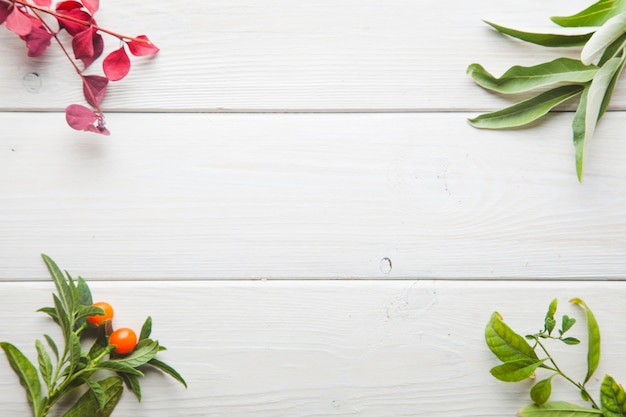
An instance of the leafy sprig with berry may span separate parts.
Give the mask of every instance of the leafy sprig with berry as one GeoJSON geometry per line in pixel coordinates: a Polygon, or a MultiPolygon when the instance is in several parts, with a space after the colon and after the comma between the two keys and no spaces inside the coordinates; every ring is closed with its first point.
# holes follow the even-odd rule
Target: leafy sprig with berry
{"type": "Polygon", "coordinates": [[[99,0],[68,0],[57,2],[53,8],[52,0],[0,0],[0,25],[5,24],[6,28],[16,34],[25,43],[28,57],[38,57],[45,53],[49,46],[54,43],[58,46],[71,64],[82,83],[84,99],[91,108],[78,104],[71,104],[65,109],[66,121],[74,129],[109,135],[101,105],[110,82],[119,81],[127,75],[131,67],[130,55],[139,57],[153,55],[159,52],[159,48],[145,35],[129,36],[114,32],[98,25],[94,17],[99,8],[99,0]],[[103,54],[105,48],[104,35],[119,39],[120,47],[108,53],[102,62],[103,75],[86,74],[86,70],[103,54]]]}

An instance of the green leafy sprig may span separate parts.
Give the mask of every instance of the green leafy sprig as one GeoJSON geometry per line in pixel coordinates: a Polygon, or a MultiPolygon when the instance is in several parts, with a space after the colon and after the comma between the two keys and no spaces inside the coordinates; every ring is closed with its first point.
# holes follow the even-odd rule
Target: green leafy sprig
{"type": "Polygon", "coordinates": [[[572,123],[577,178],[582,182],[586,145],[593,136],[598,122],[606,112],[617,82],[626,62],[626,0],[600,0],[588,8],[572,16],[550,18],[553,22],[562,27],[590,27],[590,31],[583,34],[568,34],[532,33],[513,29],[490,22],[485,22],[499,32],[523,41],[546,47],[581,47],[580,59],[560,58],[533,66],[513,66],[499,77],[493,76],[479,64],[470,64],[467,72],[477,84],[486,89],[505,95],[513,95],[541,90],[532,97],[524,99],[509,107],[468,119],[472,126],[485,129],[507,129],[526,125],[537,120],[562,103],[577,98],[578,104],[572,123]]]}
{"type": "Polygon", "coordinates": [[[562,316],[557,335],[554,331],[558,323],[555,317],[557,309],[557,299],[551,302],[545,317],[543,329],[536,333],[524,337],[512,330],[503,320],[502,316],[497,312],[493,313],[486,327],[485,336],[487,346],[502,363],[490,370],[491,374],[499,380],[507,382],[516,382],[534,377],[536,369],[543,369],[549,373],[548,377],[534,383],[530,391],[530,398],[534,403],[521,409],[518,413],[520,417],[589,417],[597,416],[610,417],[626,416],[626,392],[611,376],[606,375],[601,385],[599,401],[595,400],[588,390],[587,384],[598,367],[600,359],[600,330],[595,317],[585,302],[577,297],[569,301],[584,309],[586,315],[588,344],[587,353],[587,372],[581,383],[564,373],[548,350],[548,342],[555,341],[571,345],[580,344],[579,339],[565,335],[575,324],[576,320],[566,315],[562,316]],[[561,377],[573,385],[579,392],[583,400],[590,403],[590,407],[582,407],[576,404],[560,401],[549,401],[552,389],[552,380],[556,377],[561,377]]]}
{"type": "Polygon", "coordinates": [[[148,316],[142,327],[137,345],[127,357],[114,354],[115,345],[110,345],[108,338],[112,330],[111,320],[107,320],[95,329],[90,329],[86,321],[86,317],[105,314],[102,309],[93,305],[91,292],[85,280],[79,276],[75,281],[67,272],[63,273],[49,256],[42,255],[56,287],[57,293],[53,295],[54,307],[45,307],[38,310],[49,315],[56,324],[60,326],[64,344],[59,346],[50,335],[44,334],[45,343],[40,340],[35,341],[38,368],[15,346],[7,342],[0,342],[0,346],[23,387],[35,417],[46,417],[57,402],[79,387],[86,386],[87,390],[62,417],[109,417],[121,398],[124,383],[141,401],[140,377],[144,376],[143,368],[150,366],[161,370],[186,386],[185,380],[175,369],[156,358],[156,353],[166,349],[150,337],[153,320],[148,316]],[[93,342],[88,351],[84,351],[80,343],[91,335],[93,342]]]}

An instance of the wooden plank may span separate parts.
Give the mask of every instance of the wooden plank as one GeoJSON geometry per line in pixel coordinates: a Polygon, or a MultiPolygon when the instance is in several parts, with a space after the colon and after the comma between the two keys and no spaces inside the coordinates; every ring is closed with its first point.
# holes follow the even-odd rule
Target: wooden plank
{"type": "MultiPolygon", "coordinates": [[[[485,18],[516,28],[540,31],[559,31],[548,19],[549,15],[574,13],[590,4],[588,0],[526,1],[522,4],[511,0],[487,0],[470,4],[463,0],[448,1],[444,5],[412,0],[342,0],[291,1],[287,0],[215,0],[208,2],[178,0],[175,7],[163,0],[149,3],[109,0],[98,14],[98,24],[132,35],[146,32],[162,50],[155,60],[134,59],[130,77],[111,85],[104,106],[109,110],[132,111],[413,111],[494,109],[509,103],[475,86],[464,73],[469,63],[480,62],[496,75],[515,64],[532,65],[562,56],[577,56],[578,50],[549,49],[520,43],[500,36],[480,21],[485,18]]],[[[62,110],[69,104],[82,101],[82,85],[56,47],[35,61],[26,57],[22,42],[2,26],[0,30],[0,110],[62,110]]],[[[613,109],[626,109],[626,89],[620,86],[615,95],[613,109]]],[[[107,51],[120,47],[117,40],[107,38],[107,51]]],[[[88,73],[101,73],[98,62],[88,73]]]]}
{"type": "MultiPolygon", "coordinates": [[[[552,348],[561,367],[576,379],[582,378],[586,372],[584,312],[566,302],[570,297],[581,297],[591,306],[601,326],[603,340],[601,365],[588,387],[596,398],[601,378],[608,372],[619,381],[626,381],[626,338],[620,330],[626,309],[623,302],[626,282],[464,282],[442,281],[266,281],[246,282],[92,282],[94,297],[110,301],[116,308],[116,326],[139,327],[149,313],[154,319],[153,335],[170,349],[159,354],[182,373],[189,383],[189,390],[153,372],[143,380],[143,401],[138,405],[130,392],[125,393],[116,415],[163,417],[211,416],[298,417],[328,415],[386,417],[425,415],[444,417],[464,415],[496,416],[513,415],[518,408],[529,403],[529,383],[505,383],[495,380],[487,371],[499,363],[488,350],[483,339],[484,327],[494,309],[500,312],[515,331],[532,333],[542,326],[548,303],[554,298],[560,298],[559,312],[579,319],[571,334],[584,340],[580,346],[552,348]]],[[[34,359],[34,340],[56,329],[43,314],[35,313],[36,308],[51,304],[51,283],[0,283],[0,315],[3,319],[0,340],[9,340],[34,359]]],[[[2,356],[0,360],[0,415],[27,415],[27,406],[23,390],[2,356]]],[[[581,403],[578,393],[562,379],[554,379],[553,398],[581,403]]]]}
{"type": "Polygon", "coordinates": [[[113,137],[101,138],[67,130],[60,114],[0,114],[0,125],[5,126],[0,159],[0,280],[47,279],[38,255],[45,251],[60,263],[94,279],[116,279],[393,278],[542,278],[574,279],[623,278],[626,270],[626,166],[622,163],[626,150],[619,113],[606,114],[589,149],[585,185],[576,182],[569,128],[571,114],[552,115],[539,129],[492,132],[475,130],[464,121],[468,114],[301,114],[295,115],[113,114],[108,118],[113,137]]]}

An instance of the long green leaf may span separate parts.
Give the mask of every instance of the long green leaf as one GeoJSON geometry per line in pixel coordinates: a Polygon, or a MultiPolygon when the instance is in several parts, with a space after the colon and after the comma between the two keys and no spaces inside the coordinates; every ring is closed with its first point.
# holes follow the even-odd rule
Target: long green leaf
{"type": "Polygon", "coordinates": [[[582,63],[587,64],[598,63],[607,48],[619,39],[624,33],[626,26],[626,12],[617,15],[608,20],[605,24],[596,31],[582,49],[581,56],[582,63]]]}
{"type": "Polygon", "coordinates": [[[622,386],[617,383],[611,376],[606,375],[601,386],[601,407],[604,417],[626,417],[626,394],[622,386]]]}
{"type": "Polygon", "coordinates": [[[61,271],[57,265],[51,258],[44,254],[41,255],[48,269],[59,294],[61,300],[65,309],[68,313],[73,311],[74,301],[73,295],[70,287],[64,275],[61,271]]]}
{"type": "Polygon", "coordinates": [[[536,33],[521,31],[499,25],[488,21],[483,21],[501,33],[526,42],[548,47],[568,47],[581,46],[585,44],[593,34],[593,32],[583,34],[569,35],[536,33]]]}
{"type": "Polygon", "coordinates": [[[594,65],[584,65],[581,61],[568,58],[559,58],[552,61],[529,67],[521,66],[514,66],[505,72],[501,77],[497,78],[488,72],[479,64],[472,64],[468,67],[467,72],[477,84],[484,88],[504,94],[511,94],[529,91],[537,88],[564,82],[577,83],[583,83],[592,80],[599,68],[594,65]]]}
{"type": "Polygon", "coordinates": [[[187,388],[187,384],[183,377],[171,366],[153,357],[148,363],[153,366],[168,374],[181,383],[187,388]]]}
{"type": "Polygon", "coordinates": [[[499,380],[506,382],[519,382],[532,376],[537,368],[543,364],[544,360],[522,359],[506,362],[491,369],[490,372],[493,376],[499,380]]]}
{"type": "Polygon", "coordinates": [[[139,377],[125,373],[118,374],[121,376],[125,384],[135,395],[139,403],[141,400],[142,396],[140,382],[139,377]]]}
{"type": "Polygon", "coordinates": [[[601,0],[578,13],[570,16],[557,16],[550,18],[553,22],[563,27],[601,26],[611,18],[622,12],[626,11],[626,1],[622,0],[601,0]]]}
{"type": "Polygon", "coordinates": [[[600,410],[589,408],[584,408],[574,404],[558,401],[560,402],[548,402],[542,405],[537,405],[535,404],[527,406],[518,411],[518,415],[521,417],[585,417],[600,416],[603,414],[600,410]]]}
{"type": "Polygon", "coordinates": [[[107,360],[109,361],[104,361],[97,365],[97,367],[102,369],[106,369],[118,372],[131,374],[132,375],[141,376],[145,375],[142,372],[126,364],[117,361],[111,360],[107,360]]]}
{"type": "Polygon", "coordinates": [[[42,377],[47,387],[50,388],[51,384],[51,379],[53,368],[51,360],[43,344],[40,340],[36,340],[36,349],[38,353],[38,360],[39,370],[42,377]]]}
{"type": "Polygon", "coordinates": [[[130,367],[135,368],[144,364],[148,362],[155,357],[159,350],[159,343],[150,339],[144,339],[138,343],[134,351],[129,355],[121,359],[117,359],[109,361],[118,363],[123,364],[130,367]]]}
{"type": "Polygon", "coordinates": [[[547,91],[527,100],[521,102],[501,110],[480,115],[478,117],[468,120],[471,125],[478,128],[489,129],[504,129],[522,126],[530,123],[540,118],[548,113],[554,107],[581,93],[584,87],[581,85],[566,85],[547,91]]]}
{"type": "Polygon", "coordinates": [[[68,410],[62,417],[109,417],[122,396],[123,390],[123,385],[120,377],[110,377],[97,382],[100,386],[104,395],[104,403],[99,403],[92,390],[87,391],[70,410],[68,410]]]}
{"type": "Polygon", "coordinates": [[[143,324],[140,332],[139,341],[149,338],[150,335],[152,330],[152,320],[150,316],[148,316],[143,324]]]}
{"type": "Polygon", "coordinates": [[[600,350],[601,340],[599,327],[596,319],[594,315],[587,305],[580,298],[574,298],[569,301],[580,306],[585,310],[588,332],[588,348],[587,359],[588,369],[584,383],[588,382],[591,377],[599,365],[600,357],[600,350]]]}
{"type": "Polygon", "coordinates": [[[507,324],[503,322],[502,317],[499,313],[494,312],[491,317],[485,329],[485,340],[490,350],[503,362],[509,362],[519,360],[538,360],[536,353],[523,337],[514,332],[507,324]]]}
{"type": "Polygon", "coordinates": [[[574,118],[573,124],[574,144],[576,152],[576,164],[578,179],[582,182],[582,177],[584,162],[585,147],[589,140],[593,137],[597,123],[602,114],[603,109],[606,109],[616,82],[615,77],[621,70],[624,64],[624,58],[612,58],[599,70],[590,85],[586,88],[574,118]]]}
{"type": "Polygon", "coordinates": [[[0,347],[2,348],[6,355],[10,365],[18,377],[21,385],[25,388],[26,392],[27,398],[34,410],[39,410],[40,404],[42,400],[41,393],[41,385],[36,368],[22,352],[12,344],[5,342],[0,342],[0,347]]]}

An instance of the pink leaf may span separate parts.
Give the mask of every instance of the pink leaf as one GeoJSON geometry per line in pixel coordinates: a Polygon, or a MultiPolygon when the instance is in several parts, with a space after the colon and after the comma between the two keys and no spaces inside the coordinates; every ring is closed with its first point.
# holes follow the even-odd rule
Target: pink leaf
{"type": "Polygon", "coordinates": [[[35,4],[36,4],[40,6],[49,8],[51,4],[51,0],[33,0],[35,4]]]}
{"type": "Polygon", "coordinates": [[[92,56],[88,58],[83,58],[81,59],[84,65],[85,69],[91,65],[94,61],[100,57],[104,49],[104,42],[102,36],[98,32],[94,31],[93,33],[93,37],[92,41],[93,45],[93,49],[94,51],[92,56]]]}
{"type": "Polygon", "coordinates": [[[72,104],[67,107],[65,112],[66,114],[66,120],[69,126],[76,130],[87,131],[101,134],[109,136],[110,132],[105,126],[103,117],[90,109],[82,105],[72,104]]]}
{"type": "Polygon", "coordinates": [[[94,54],[93,35],[93,31],[91,27],[89,27],[84,30],[78,33],[73,37],[72,42],[72,46],[74,53],[75,58],[78,59],[91,58],[94,54]]]}
{"type": "Polygon", "coordinates": [[[32,31],[26,36],[21,37],[26,43],[28,50],[28,57],[37,57],[43,54],[48,46],[50,46],[51,42],[52,35],[47,31],[43,25],[33,27],[32,31]]]}
{"type": "Polygon", "coordinates": [[[103,68],[106,78],[112,81],[118,81],[125,77],[129,72],[131,64],[130,60],[123,46],[120,48],[110,53],[103,61],[103,68]]]}
{"type": "Polygon", "coordinates": [[[27,14],[15,6],[13,10],[6,19],[7,28],[15,33],[20,36],[25,36],[29,34],[32,29],[32,24],[27,14]]]}
{"type": "Polygon", "coordinates": [[[138,56],[143,56],[148,55],[155,54],[159,52],[159,48],[155,45],[144,35],[140,35],[135,38],[142,41],[132,40],[127,43],[130,51],[133,55],[138,56]]]}
{"type": "Polygon", "coordinates": [[[70,0],[66,1],[64,1],[57,4],[56,9],[57,12],[73,10],[74,9],[79,9],[83,7],[81,3],[76,1],[70,0]]]}
{"type": "Polygon", "coordinates": [[[107,78],[101,76],[95,75],[88,75],[84,76],[83,89],[84,96],[87,102],[94,107],[98,108],[100,104],[104,97],[108,83],[107,78]]]}
{"type": "Polygon", "coordinates": [[[0,2],[0,24],[4,23],[7,18],[9,14],[9,5],[11,4],[0,2]]]}
{"type": "MultiPolygon", "coordinates": [[[[57,20],[61,28],[64,28],[71,36],[75,36],[79,33],[84,31],[88,27],[90,26],[93,21],[92,17],[86,12],[76,8],[71,9],[58,11],[61,16],[57,16],[57,20]],[[78,23],[62,17],[67,16],[86,23],[78,23]]],[[[63,2],[66,3],[77,3],[75,2],[63,2]]]]}
{"type": "Polygon", "coordinates": [[[99,8],[99,0],[82,0],[82,2],[85,7],[90,13],[93,16],[99,8]]]}

